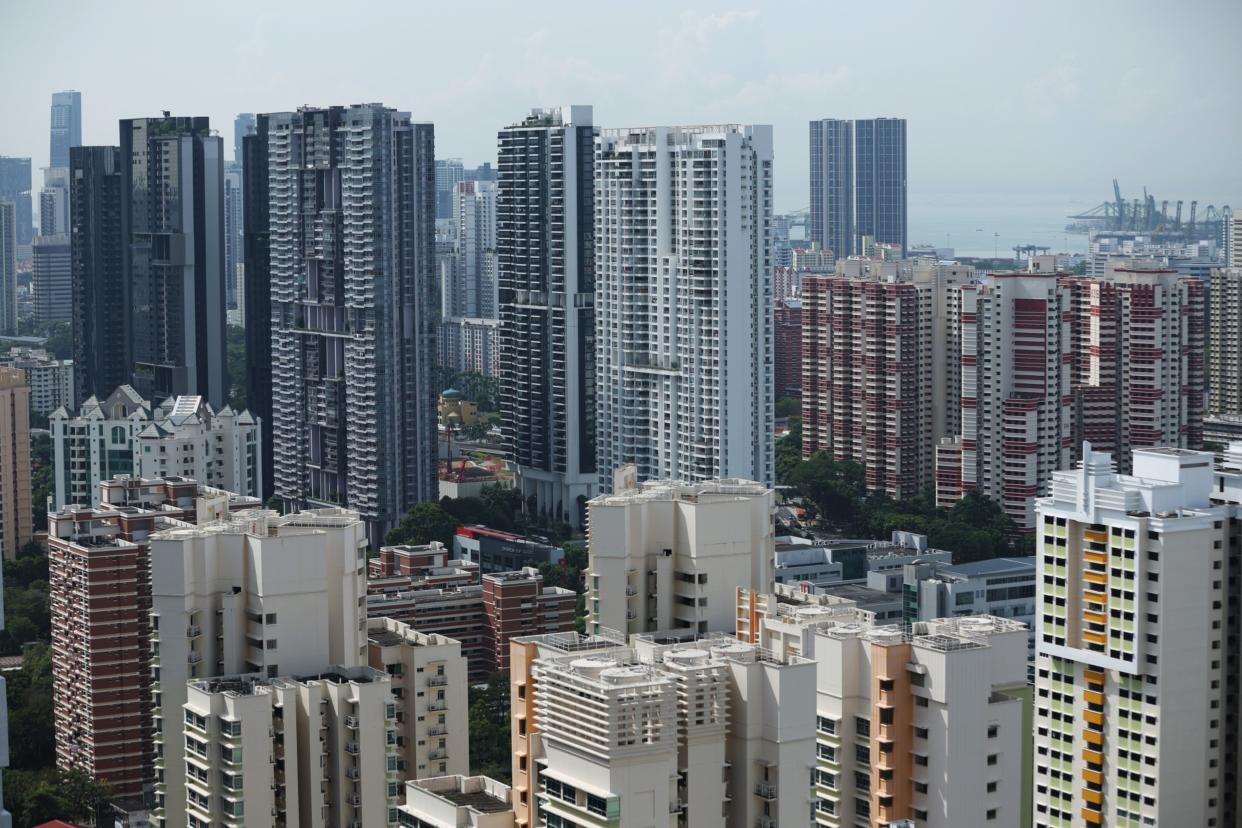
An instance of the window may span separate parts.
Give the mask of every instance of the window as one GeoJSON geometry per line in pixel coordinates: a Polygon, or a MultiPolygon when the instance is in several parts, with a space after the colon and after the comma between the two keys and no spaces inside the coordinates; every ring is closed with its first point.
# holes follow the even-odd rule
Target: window
{"type": "Polygon", "coordinates": [[[855,727],[856,733],[860,736],[869,737],[871,732],[871,724],[869,719],[862,717],[855,717],[855,727]]]}

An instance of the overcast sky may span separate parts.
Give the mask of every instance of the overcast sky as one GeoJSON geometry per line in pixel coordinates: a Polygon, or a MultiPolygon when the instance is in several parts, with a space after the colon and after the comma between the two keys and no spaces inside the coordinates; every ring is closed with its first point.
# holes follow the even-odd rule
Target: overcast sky
{"type": "Polygon", "coordinates": [[[495,157],[495,131],[536,105],[594,104],[596,124],[608,126],[723,122],[770,123],[775,126],[778,211],[807,206],[807,120],[818,117],[903,116],[909,118],[909,183],[912,200],[941,192],[1109,197],[1114,175],[1130,196],[1146,185],[1159,197],[1242,206],[1242,0],[1027,0],[927,0],[771,2],[557,2],[271,2],[112,2],[0,1],[0,154],[32,156],[35,168],[47,165],[49,95],[67,87],[84,93],[84,143],[116,143],[118,118],[158,114],[209,115],[231,148],[233,114],[377,100],[435,122],[438,157],[461,156],[469,166],[495,157]]]}

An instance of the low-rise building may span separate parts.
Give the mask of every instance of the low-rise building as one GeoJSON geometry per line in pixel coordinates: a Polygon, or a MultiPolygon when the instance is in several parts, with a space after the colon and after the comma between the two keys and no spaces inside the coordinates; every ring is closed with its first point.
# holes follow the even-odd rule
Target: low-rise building
{"type": "Polygon", "coordinates": [[[412,780],[406,783],[405,803],[399,807],[399,825],[417,828],[514,828],[514,816],[511,788],[489,777],[453,775],[412,780]]]}
{"type": "Polygon", "coordinates": [[[905,565],[916,562],[951,562],[952,552],[929,548],[926,535],[894,530],[889,541],[873,540],[842,540],[815,541],[791,537],[776,546],[774,583],[794,584],[805,581],[818,585],[826,585],[839,582],[866,581],[871,572],[888,573],[899,572],[905,565]]]}
{"type": "Polygon", "coordinates": [[[564,559],[563,549],[540,540],[489,528],[484,525],[458,527],[453,539],[453,552],[455,558],[477,564],[482,573],[507,572],[542,565],[559,565],[564,559]]]}

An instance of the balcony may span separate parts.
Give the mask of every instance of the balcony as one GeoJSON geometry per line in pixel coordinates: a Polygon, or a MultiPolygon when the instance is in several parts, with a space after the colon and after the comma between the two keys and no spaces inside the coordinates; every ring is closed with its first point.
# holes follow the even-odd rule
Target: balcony
{"type": "Polygon", "coordinates": [[[351,767],[347,769],[346,774],[347,777],[352,780],[358,780],[360,777],[360,770],[356,767],[351,767]]]}
{"type": "Polygon", "coordinates": [[[350,741],[345,744],[345,749],[346,753],[353,755],[359,754],[360,750],[359,743],[350,741]]]}
{"type": "Polygon", "coordinates": [[[447,676],[438,674],[432,674],[427,677],[427,682],[428,686],[443,686],[447,685],[447,676]]]}
{"type": "Polygon", "coordinates": [[[353,730],[357,730],[359,726],[359,721],[357,716],[351,715],[346,715],[344,718],[344,723],[347,728],[353,730]]]}
{"type": "Polygon", "coordinates": [[[436,749],[429,752],[428,757],[432,761],[447,759],[448,757],[448,752],[444,749],[436,749]]]}
{"type": "Polygon", "coordinates": [[[187,662],[190,664],[196,664],[202,661],[203,657],[201,654],[195,651],[190,651],[187,656],[187,662]]]}
{"type": "Polygon", "coordinates": [[[755,787],[755,795],[762,799],[771,801],[777,799],[777,789],[775,785],[767,782],[758,782],[755,787]]]}
{"type": "Polygon", "coordinates": [[[432,700],[427,703],[427,709],[430,711],[445,711],[447,708],[447,703],[443,700],[432,700]]]}
{"type": "Polygon", "coordinates": [[[189,625],[186,630],[187,637],[192,639],[201,636],[201,627],[198,625],[189,625]]]}

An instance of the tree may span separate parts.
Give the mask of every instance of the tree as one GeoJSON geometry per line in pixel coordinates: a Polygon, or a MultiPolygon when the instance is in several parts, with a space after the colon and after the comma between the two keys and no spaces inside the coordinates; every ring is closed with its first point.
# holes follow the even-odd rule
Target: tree
{"type": "Polygon", "coordinates": [[[227,375],[231,383],[229,403],[236,412],[248,408],[248,386],[246,380],[248,376],[246,365],[245,332],[243,327],[228,325],[226,335],[226,351],[227,375]]]}
{"type": "Polygon", "coordinates": [[[777,440],[775,444],[775,460],[776,480],[779,485],[791,485],[791,479],[795,470],[802,461],[802,425],[800,417],[790,417],[787,422],[789,432],[777,440]]]}
{"type": "Polygon", "coordinates": [[[44,348],[57,359],[73,359],[73,339],[72,330],[69,324],[64,322],[54,322],[48,324],[44,330],[45,341],[44,348]]]}
{"type": "Polygon", "coordinates": [[[93,821],[97,825],[103,825],[103,812],[110,797],[108,785],[96,781],[82,771],[61,771],[54,768],[44,768],[36,770],[8,770],[4,776],[6,805],[12,814],[15,826],[32,826],[58,819],[79,822],[93,821]]]}
{"type": "Polygon", "coordinates": [[[472,686],[470,690],[469,722],[471,774],[486,775],[508,784],[511,778],[510,702],[508,678],[503,674],[495,673],[490,676],[486,685],[472,686]]]}
{"type": "Polygon", "coordinates": [[[33,527],[37,531],[45,530],[47,526],[47,498],[54,492],[54,462],[52,441],[49,434],[42,433],[32,436],[31,448],[32,486],[31,490],[33,527]]]}
{"type": "Polygon", "coordinates": [[[450,547],[459,522],[438,503],[419,503],[403,518],[398,526],[389,531],[385,539],[385,545],[425,545],[434,540],[450,547]]]}
{"type": "Polygon", "coordinates": [[[776,418],[788,418],[800,415],[800,400],[795,397],[783,397],[775,403],[774,412],[776,418]]]}

